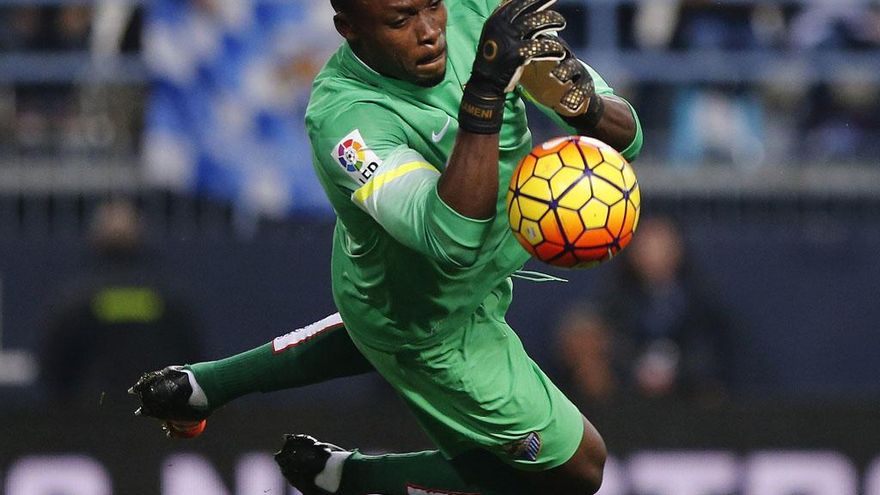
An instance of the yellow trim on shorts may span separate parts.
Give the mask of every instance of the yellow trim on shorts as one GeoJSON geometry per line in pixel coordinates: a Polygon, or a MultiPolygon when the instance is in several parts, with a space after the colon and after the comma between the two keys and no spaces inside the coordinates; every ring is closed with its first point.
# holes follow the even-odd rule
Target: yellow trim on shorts
{"type": "Polygon", "coordinates": [[[363,203],[377,191],[389,183],[394,181],[405,175],[418,170],[427,169],[437,172],[437,168],[426,162],[410,162],[385,173],[378,175],[366,184],[355,191],[352,196],[354,199],[363,203]]]}

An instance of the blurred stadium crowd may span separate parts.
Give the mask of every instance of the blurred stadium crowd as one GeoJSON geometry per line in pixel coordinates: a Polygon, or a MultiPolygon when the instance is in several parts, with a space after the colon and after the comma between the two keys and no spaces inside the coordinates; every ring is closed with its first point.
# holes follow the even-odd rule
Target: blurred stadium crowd
{"type": "MultiPolygon", "coordinates": [[[[216,358],[249,348],[332,311],[327,263],[332,216],[313,173],[302,118],[313,76],[340,42],[326,0],[0,0],[0,412],[46,404],[127,409],[123,389],[139,372],[172,362],[216,358]]],[[[623,421],[678,417],[683,410],[714,411],[720,424],[730,424],[724,408],[744,401],[869,404],[875,413],[880,390],[877,330],[880,230],[880,1],[734,0],[558,0],[570,24],[563,35],[638,109],[645,131],[645,151],[636,166],[643,193],[643,222],[630,248],[616,261],[584,273],[560,273],[569,283],[521,286],[509,317],[531,353],[579,401],[588,405],[618,444],[638,449],[623,421]]],[[[356,401],[394,400],[378,380],[360,380],[329,392],[356,401]]],[[[535,142],[558,133],[541,114],[530,115],[535,142]]],[[[656,441],[688,438],[689,418],[656,441]]],[[[852,454],[860,469],[875,452],[866,448],[852,454]]],[[[763,410],[746,412],[736,422],[763,418],[763,410]]],[[[790,424],[812,425],[809,414],[797,416],[790,424]]],[[[736,432],[727,445],[748,449],[736,432]]],[[[294,393],[274,405],[302,400],[294,393]]]]}
{"type": "MultiPolygon", "coordinates": [[[[819,160],[847,162],[876,156],[880,99],[877,88],[876,51],[880,43],[880,9],[874,2],[707,2],[696,0],[653,2],[607,1],[594,3],[566,0],[560,8],[571,20],[565,35],[600,66],[637,105],[654,140],[646,151],[651,158],[675,166],[694,166],[705,162],[730,163],[745,167],[819,160]]],[[[86,151],[102,153],[147,151],[141,133],[149,83],[164,80],[189,84],[187,70],[204,70],[216,85],[236,84],[252,98],[297,109],[306,97],[309,79],[339,40],[328,19],[326,2],[312,1],[182,2],[35,2],[6,0],[0,3],[0,51],[3,55],[0,148],[7,155],[86,151]],[[79,70],[64,72],[62,66],[100,71],[100,65],[112,65],[113,56],[145,56],[149,71],[123,78],[112,72],[85,75],[79,70]],[[210,74],[212,57],[222,57],[224,64],[251,64],[240,69],[243,81],[224,80],[235,67],[210,74]],[[113,97],[94,99],[95,85],[103,84],[113,97]],[[260,54],[253,47],[262,44],[273,51],[260,54]],[[276,31],[249,32],[255,25],[276,31]],[[259,74],[269,64],[275,74],[259,74]],[[175,44],[185,40],[197,42],[191,45],[175,44]],[[83,57],[53,58],[63,54],[83,57]],[[182,25],[196,31],[181,32],[182,25]],[[47,62],[57,66],[46,72],[47,62]]]]}

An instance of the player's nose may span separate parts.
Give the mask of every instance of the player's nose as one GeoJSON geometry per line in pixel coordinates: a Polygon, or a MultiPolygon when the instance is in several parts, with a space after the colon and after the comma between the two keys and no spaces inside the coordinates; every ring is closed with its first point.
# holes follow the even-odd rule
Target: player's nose
{"type": "Polygon", "coordinates": [[[435,16],[430,14],[423,14],[418,16],[417,33],[418,39],[420,44],[425,44],[432,45],[438,43],[443,31],[443,26],[439,19],[435,16]]]}

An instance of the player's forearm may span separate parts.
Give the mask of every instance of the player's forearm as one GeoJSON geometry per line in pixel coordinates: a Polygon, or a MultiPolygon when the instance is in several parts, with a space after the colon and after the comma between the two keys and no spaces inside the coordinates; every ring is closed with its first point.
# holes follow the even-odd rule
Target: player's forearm
{"type": "Polygon", "coordinates": [[[630,105],[619,97],[607,95],[603,96],[596,95],[597,98],[602,98],[604,110],[600,118],[592,129],[584,129],[576,126],[579,133],[594,137],[610,145],[617,150],[622,151],[628,148],[635,138],[637,124],[630,105]]]}
{"type": "Polygon", "coordinates": [[[439,180],[437,188],[439,197],[451,208],[463,216],[476,219],[485,219],[493,217],[495,213],[498,191],[499,134],[477,134],[461,130],[457,134],[455,144],[445,170],[439,180]]]}
{"type": "Polygon", "coordinates": [[[498,155],[499,133],[503,124],[503,116],[506,94],[514,89],[524,66],[534,59],[545,60],[560,60],[564,54],[564,47],[552,38],[540,37],[544,33],[564,28],[566,20],[557,12],[547,9],[554,0],[524,0],[502,3],[485,21],[478,44],[469,80],[465,86],[459,110],[459,132],[450,158],[438,184],[438,197],[454,211],[470,219],[488,219],[494,217],[498,193],[498,155]]]}

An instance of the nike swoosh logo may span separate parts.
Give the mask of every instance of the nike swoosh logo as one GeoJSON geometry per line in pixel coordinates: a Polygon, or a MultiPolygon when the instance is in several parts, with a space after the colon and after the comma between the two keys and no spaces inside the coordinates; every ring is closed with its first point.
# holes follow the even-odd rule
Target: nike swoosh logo
{"type": "Polygon", "coordinates": [[[447,115],[447,120],[445,124],[442,129],[438,132],[432,131],[432,142],[438,143],[442,140],[446,133],[451,122],[451,117],[447,115]]]}

